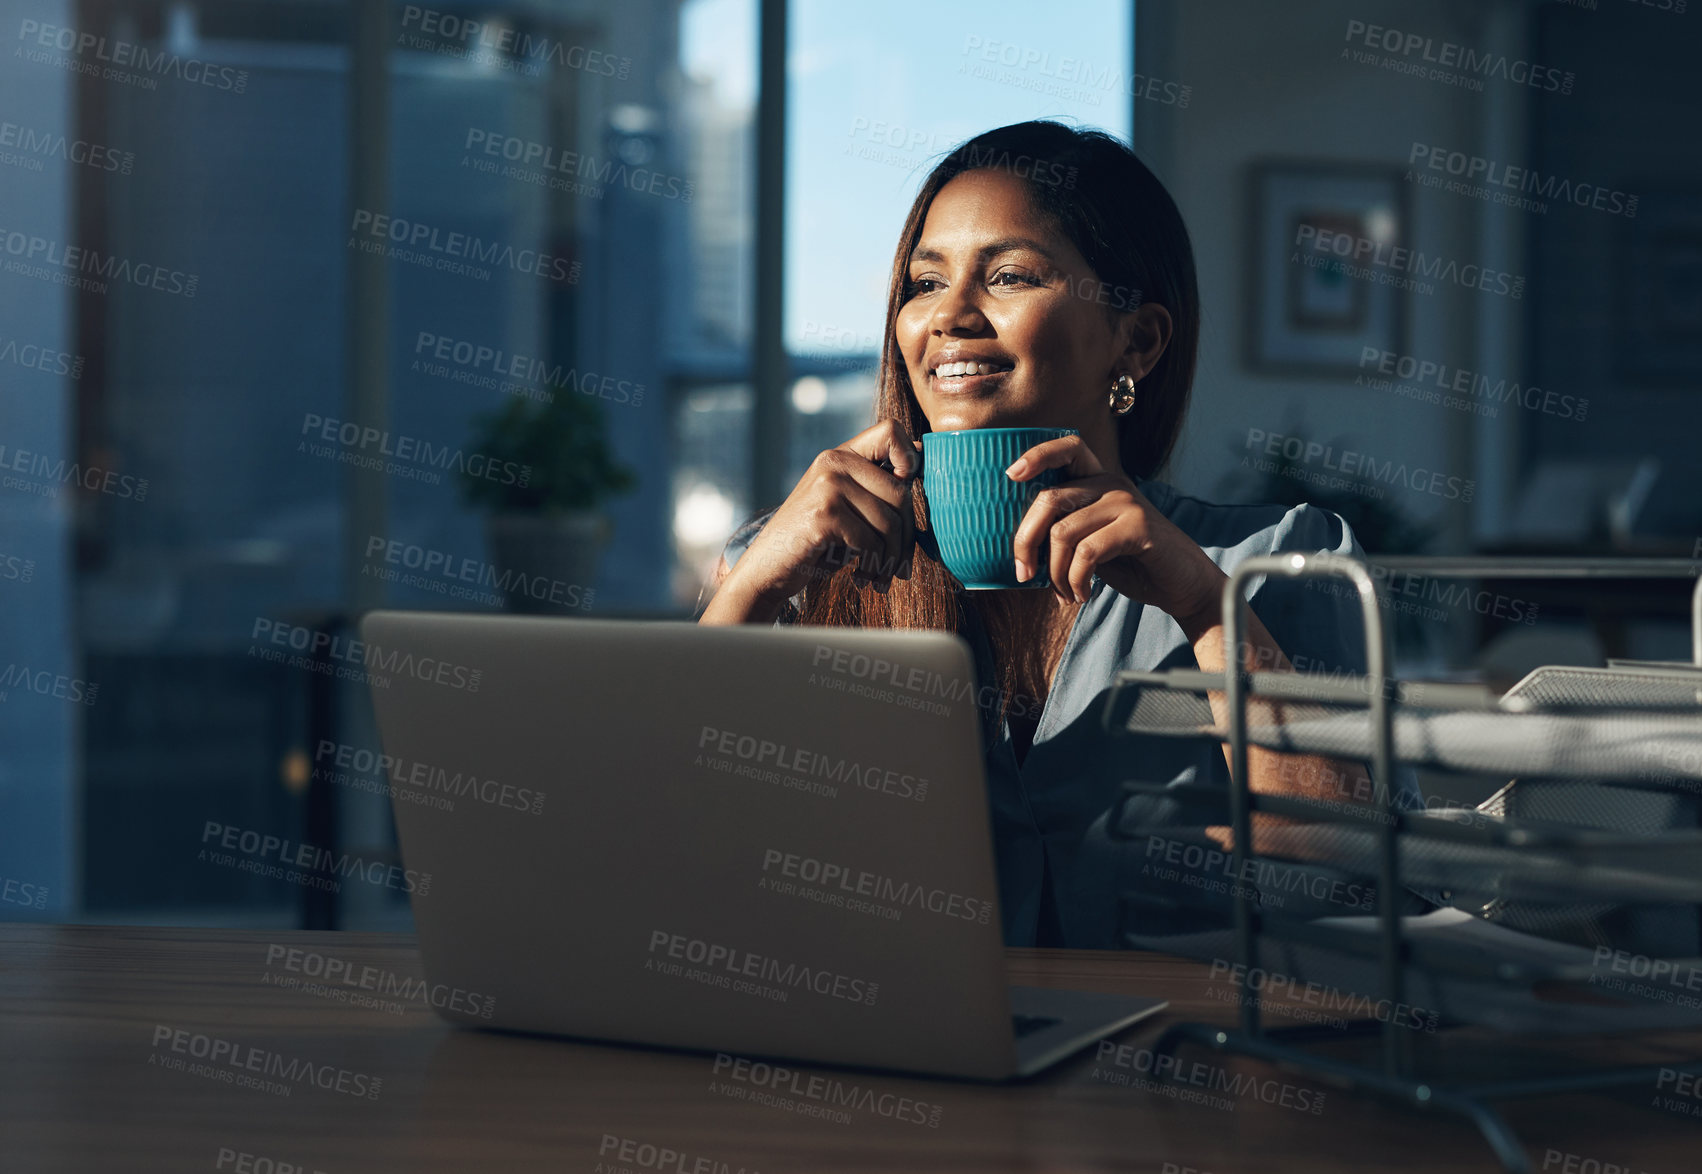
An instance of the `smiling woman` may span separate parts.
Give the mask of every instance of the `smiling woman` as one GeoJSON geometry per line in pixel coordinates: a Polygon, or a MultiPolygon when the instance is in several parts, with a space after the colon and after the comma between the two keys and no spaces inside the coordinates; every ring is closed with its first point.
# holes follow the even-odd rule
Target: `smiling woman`
{"type": "MultiPolygon", "coordinates": [[[[1184,496],[1157,480],[1182,427],[1195,367],[1200,309],[1188,232],[1170,194],[1123,142],[1043,120],[994,129],[954,149],[924,181],[901,233],[890,282],[875,425],[816,459],[784,502],[743,526],[729,544],[701,623],[786,623],[951,630],[971,643],[981,681],[998,683],[981,706],[1006,937],[1013,944],[1117,946],[1116,892],[1140,886],[1138,853],[1107,832],[1124,780],[1228,783],[1224,755],[1207,747],[1155,739],[1108,740],[1099,727],[1100,702],[1118,671],[1194,665],[1217,672],[1227,665],[1219,608],[1226,573],[1247,556],[1293,550],[1362,553],[1340,517],[1309,506],[1218,506],[1184,496]],[[930,530],[918,439],[923,433],[1000,427],[1068,428],[1077,433],[1034,445],[1005,471],[1016,482],[1058,469],[1061,481],[1039,492],[1012,538],[1011,556],[1019,582],[1046,570],[1053,590],[965,590],[915,537],[930,530]]],[[[1330,593],[1255,579],[1244,667],[1289,671],[1288,650],[1327,670],[1363,671],[1357,611],[1330,593]]],[[[1254,751],[1248,761],[1254,789],[1347,799],[1366,794],[1361,766],[1254,751]]],[[[1127,821],[1149,828],[1178,818],[1178,804],[1157,800],[1124,808],[1127,821]]]]}

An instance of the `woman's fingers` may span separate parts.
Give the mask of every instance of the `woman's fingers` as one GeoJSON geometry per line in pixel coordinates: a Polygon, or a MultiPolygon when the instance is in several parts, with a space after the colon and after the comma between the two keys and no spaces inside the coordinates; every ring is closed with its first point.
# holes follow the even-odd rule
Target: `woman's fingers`
{"type": "Polygon", "coordinates": [[[887,421],[868,430],[839,447],[819,454],[813,466],[828,474],[849,477],[897,509],[907,500],[921,465],[921,455],[896,421],[887,421]]]}
{"type": "Polygon", "coordinates": [[[1030,506],[1012,541],[1018,581],[1023,583],[1033,577],[1044,561],[1052,566],[1052,588],[1067,602],[1071,597],[1065,581],[1059,577],[1059,554],[1055,546],[1048,552],[1043,548],[1059,520],[1096,500],[1108,487],[1103,478],[1103,467],[1079,435],[1056,438],[1029,448],[1008,467],[1005,474],[1013,481],[1027,481],[1050,469],[1062,469],[1067,483],[1042,490],[1030,506]]]}
{"type": "Polygon", "coordinates": [[[895,576],[908,580],[914,537],[913,489],[923,461],[919,442],[911,438],[901,422],[891,419],[879,422],[833,451],[845,455],[834,464],[834,471],[891,508],[879,512],[871,502],[861,497],[854,499],[858,509],[887,539],[884,556],[869,578],[883,587],[895,576]]]}
{"type": "Polygon", "coordinates": [[[1045,562],[1046,554],[1044,548],[1055,525],[1059,520],[1092,501],[1097,492],[1088,488],[1054,487],[1040,491],[1026,513],[1013,538],[1013,556],[1016,560],[1019,581],[1028,581],[1045,562]]]}
{"type": "Polygon", "coordinates": [[[840,503],[848,504],[882,534],[884,551],[878,568],[870,571],[870,578],[889,579],[908,558],[913,535],[912,481],[899,478],[863,457],[844,449],[834,449],[820,454],[812,467],[818,478],[819,509],[830,509],[840,503]]]}
{"type": "Polygon", "coordinates": [[[906,492],[897,507],[854,480],[841,487],[841,501],[854,520],[862,522],[866,530],[859,528],[858,533],[872,532],[878,539],[877,544],[860,546],[857,577],[885,585],[902,569],[908,578],[909,542],[913,530],[906,492]]]}
{"type": "Polygon", "coordinates": [[[908,578],[914,537],[913,487],[923,459],[916,443],[898,421],[882,421],[839,447],[821,452],[748,552],[752,556],[740,560],[738,574],[758,577],[756,589],[768,596],[790,596],[827,567],[829,574],[850,563],[855,580],[884,590],[894,576],[908,578]]]}
{"type": "Polygon", "coordinates": [[[856,485],[879,498],[895,509],[909,497],[912,481],[899,477],[861,456],[846,449],[832,449],[820,453],[812,464],[811,471],[830,496],[850,485],[856,485]]]}
{"type": "Polygon", "coordinates": [[[1068,478],[1080,478],[1103,473],[1103,468],[1091,450],[1079,435],[1062,437],[1044,442],[1027,450],[1006,470],[1007,476],[1016,481],[1028,480],[1047,469],[1063,468],[1068,478]]]}
{"type": "Polygon", "coordinates": [[[1054,584],[1066,586],[1073,599],[1085,600],[1091,592],[1092,580],[1102,564],[1116,558],[1143,550],[1148,546],[1145,518],[1136,510],[1131,496],[1120,491],[1112,491],[1103,495],[1091,505],[1073,513],[1054,526],[1050,539],[1052,558],[1051,570],[1054,584]]]}
{"type": "Polygon", "coordinates": [[[862,582],[873,578],[873,572],[885,561],[887,540],[881,528],[850,501],[842,499],[832,505],[821,519],[816,530],[819,539],[812,545],[812,556],[805,561],[812,568],[827,565],[829,575],[842,566],[853,565],[853,576],[862,582]]]}
{"type": "Polygon", "coordinates": [[[839,446],[839,451],[854,453],[875,467],[888,466],[896,479],[907,481],[920,470],[921,456],[918,445],[912,439],[902,423],[894,419],[887,419],[878,423],[839,446]]]}
{"type": "Polygon", "coordinates": [[[1049,572],[1054,591],[1065,601],[1084,602],[1090,593],[1092,576],[1099,562],[1115,556],[1116,526],[1126,506],[1112,499],[1113,495],[1105,495],[1069,515],[1053,526],[1049,536],[1049,572]]]}

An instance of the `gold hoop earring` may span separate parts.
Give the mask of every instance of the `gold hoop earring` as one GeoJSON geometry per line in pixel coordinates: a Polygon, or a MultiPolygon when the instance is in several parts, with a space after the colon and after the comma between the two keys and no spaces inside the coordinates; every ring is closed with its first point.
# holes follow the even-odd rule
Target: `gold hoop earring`
{"type": "Polygon", "coordinates": [[[1108,396],[1109,405],[1114,414],[1125,417],[1133,408],[1136,400],[1135,382],[1127,373],[1118,376],[1113,383],[1108,396]]]}

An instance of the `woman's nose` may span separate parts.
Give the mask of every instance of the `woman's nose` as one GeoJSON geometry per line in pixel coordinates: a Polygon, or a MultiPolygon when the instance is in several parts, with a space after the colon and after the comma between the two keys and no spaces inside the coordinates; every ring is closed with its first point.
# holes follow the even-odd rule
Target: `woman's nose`
{"type": "Polygon", "coordinates": [[[948,288],[937,303],[931,325],[936,332],[944,334],[961,333],[967,331],[978,331],[985,328],[986,320],[974,295],[975,291],[972,282],[960,281],[948,288]]]}

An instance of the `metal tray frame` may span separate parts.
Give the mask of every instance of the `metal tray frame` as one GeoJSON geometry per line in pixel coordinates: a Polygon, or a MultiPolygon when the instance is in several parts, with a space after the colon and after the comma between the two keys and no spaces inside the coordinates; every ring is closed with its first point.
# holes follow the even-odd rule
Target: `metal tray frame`
{"type": "MultiPolygon", "coordinates": [[[[1346,577],[1356,590],[1365,629],[1367,671],[1359,698],[1367,705],[1375,734],[1370,765],[1380,818],[1376,818],[1379,851],[1376,953],[1380,978],[1379,997],[1400,1004],[1412,958],[1400,927],[1400,853],[1402,836],[1417,831],[1396,798],[1392,700],[1403,686],[1393,678],[1382,591],[1363,560],[1323,552],[1256,556],[1242,561],[1231,573],[1223,591],[1223,641],[1237,661],[1221,678],[1229,712],[1231,852],[1236,875],[1247,875],[1253,808],[1340,822],[1356,816],[1253,796],[1249,786],[1246,701],[1262,675],[1241,671],[1238,654],[1244,639],[1245,585],[1252,576],[1346,577]]],[[[1233,897],[1233,930],[1238,963],[1239,1027],[1235,1031],[1193,1021],[1171,1025],[1154,1046],[1155,1055],[1172,1052],[1186,1042],[1264,1060],[1355,1090],[1370,1091],[1419,1109],[1450,1111],[1474,1123],[1508,1174],[1528,1174],[1530,1166],[1520,1141],[1489,1100],[1579,1092],[1654,1080],[1661,1068],[1618,1066],[1519,1080],[1473,1081],[1422,1078],[1414,1074],[1409,1032],[1389,1018],[1374,1029],[1382,1036],[1379,1066],[1328,1058],[1301,1045],[1318,1034],[1314,1028],[1265,1029],[1247,982],[1259,960],[1257,945],[1264,926],[1247,886],[1238,886],[1233,897]]],[[[1682,559],[1507,559],[1445,558],[1399,560],[1430,576],[1532,578],[1623,578],[1699,576],[1702,564],[1682,559]]],[[[1692,657],[1702,667],[1702,579],[1692,595],[1692,657]]],[[[1702,1072],[1702,1059],[1660,1067],[1702,1072]]],[[[1106,700],[1107,727],[1117,704],[1121,683],[1106,700]]]]}

